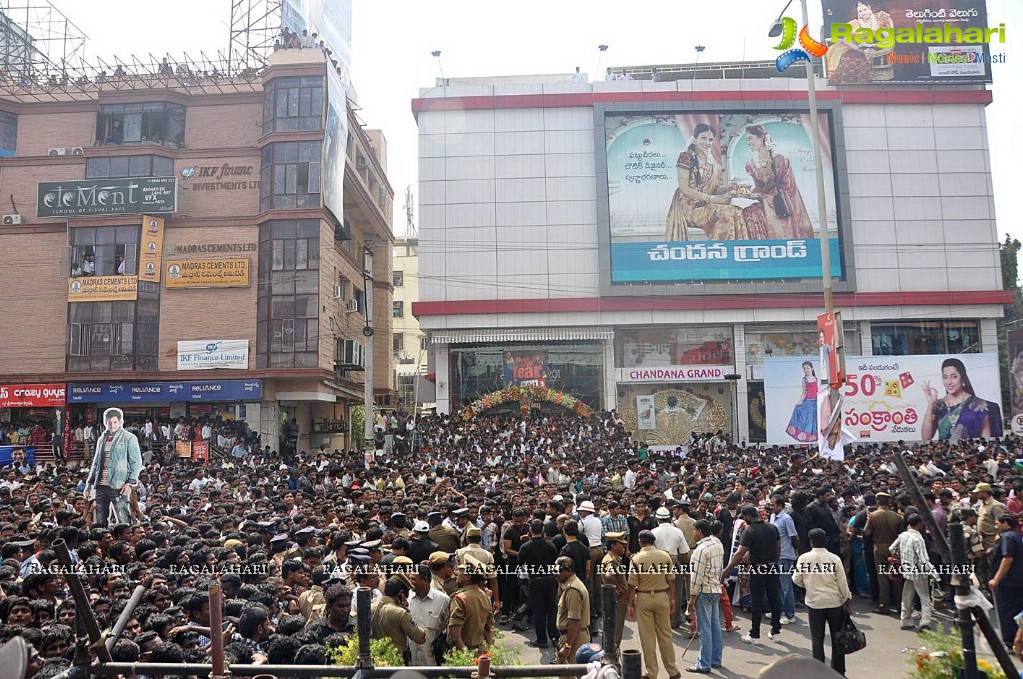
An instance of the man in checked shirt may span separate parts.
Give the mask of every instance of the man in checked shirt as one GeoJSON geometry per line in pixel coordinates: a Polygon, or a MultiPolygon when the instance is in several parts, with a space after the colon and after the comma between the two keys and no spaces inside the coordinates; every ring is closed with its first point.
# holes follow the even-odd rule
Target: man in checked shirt
{"type": "Polygon", "coordinates": [[[689,606],[691,610],[695,609],[700,640],[700,655],[695,665],[686,669],[690,672],[708,674],[714,668],[718,668],[722,665],[723,643],[721,629],[721,610],[719,604],[721,596],[721,574],[723,567],[723,547],[720,541],[713,537],[710,520],[701,519],[695,523],[693,530],[697,545],[690,558],[690,595],[689,606]]]}

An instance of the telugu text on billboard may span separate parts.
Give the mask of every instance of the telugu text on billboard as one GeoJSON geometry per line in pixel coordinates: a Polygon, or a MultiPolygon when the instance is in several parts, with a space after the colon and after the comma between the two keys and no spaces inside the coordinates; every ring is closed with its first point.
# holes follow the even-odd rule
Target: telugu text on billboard
{"type": "Polygon", "coordinates": [[[38,218],[135,214],[173,213],[176,209],[177,183],[176,177],[135,177],[119,179],[71,180],[60,182],[44,182],[38,184],[37,197],[37,214],[38,218]]]}
{"type": "MultiPolygon", "coordinates": [[[[860,441],[897,441],[944,440],[957,441],[975,437],[1002,436],[1003,426],[997,354],[962,354],[956,355],[873,356],[846,358],[847,377],[842,389],[841,428],[860,441]]],[[[810,385],[817,381],[815,366],[809,359],[779,358],[764,360],[764,372],[768,444],[783,444],[814,441],[821,425],[817,417],[809,417],[811,405],[817,414],[818,393],[810,385]]]]}
{"type": "Polygon", "coordinates": [[[606,148],[613,283],[743,280],[792,280],[821,277],[820,228],[827,228],[833,277],[843,277],[829,118],[827,113],[819,114],[817,122],[822,142],[827,215],[819,215],[809,114],[795,112],[753,112],[628,115],[606,116],[606,148]]]}
{"type": "Polygon", "coordinates": [[[133,301],[137,299],[138,287],[138,276],[129,276],[116,275],[112,276],[91,276],[71,277],[68,282],[68,302],[133,301]]]}
{"type": "Polygon", "coordinates": [[[176,260],[167,260],[166,265],[167,272],[166,285],[168,289],[247,287],[250,282],[250,260],[246,258],[236,259],[176,260]]]}
{"type": "Polygon", "coordinates": [[[997,47],[1005,34],[988,39],[986,0],[886,0],[882,2],[851,2],[847,0],[823,0],[824,34],[830,38],[825,60],[828,81],[835,85],[973,82],[991,82],[991,65],[1005,58],[997,47]],[[983,40],[974,40],[979,30],[983,40]]]}

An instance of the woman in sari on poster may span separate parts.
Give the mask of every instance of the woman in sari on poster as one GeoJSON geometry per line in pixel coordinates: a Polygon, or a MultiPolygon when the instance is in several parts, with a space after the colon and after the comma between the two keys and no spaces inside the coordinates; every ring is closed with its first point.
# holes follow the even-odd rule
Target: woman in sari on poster
{"type": "Polygon", "coordinates": [[[754,156],[745,164],[745,169],[755,184],[750,197],[760,199],[762,210],[757,210],[756,214],[763,217],[764,223],[763,228],[769,239],[810,239],[814,237],[813,228],[788,158],[776,151],[774,143],[763,125],[755,124],[746,128],[745,139],[754,156]]]}
{"type": "Polygon", "coordinates": [[[700,229],[708,240],[763,240],[769,238],[761,220],[753,220],[748,224],[743,209],[732,204],[732,198],[738,196],[739,188],[735,182],[727,182],[724,175],[724,167],[715,150],[717,135],[710,125],[702,123],[696,125],[690,144],[680,153],[677,162],[679,188],[675,191],[666,220],[665,241],[691,241],[690,228],[700,229]]]}

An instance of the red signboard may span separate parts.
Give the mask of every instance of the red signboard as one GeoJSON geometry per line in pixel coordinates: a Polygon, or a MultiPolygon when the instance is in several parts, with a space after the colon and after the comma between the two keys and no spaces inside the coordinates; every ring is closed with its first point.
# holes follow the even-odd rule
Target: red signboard
{"type": "Polygon", "coordinates": [[[17,384],[13,385],[0,385],[0,408],[62,407],[66,406],[66,384],[17,384]]]}
{"type": "Polygon", "coordinates": [[[209,453],[208,442],[204,441],[197,441],[193,443],[193,460],[200,460],[208,462],[209,453]]]}

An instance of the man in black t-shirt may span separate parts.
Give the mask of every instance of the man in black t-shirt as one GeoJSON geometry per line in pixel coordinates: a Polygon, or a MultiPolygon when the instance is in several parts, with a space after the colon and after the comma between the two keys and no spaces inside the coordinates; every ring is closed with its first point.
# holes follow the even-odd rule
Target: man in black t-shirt
{"type": "Polygon", "coordinates": [[[563,532],[565,536],[566,542],[560,551],[560,555],[569,557],[573,560],[575,573],[578,578],[584,582],[588,573],[589,549],[583,546],[579,539],[579,528],[576,521],[570,520],[566,522],[563,532]]]}
{"type": "Polygon", "coordinates": [[[554,566],[559,554],[555,546],[543,537],[544,527],[542,520],[536,519],[530,523],[530,540],[523,544],[519,553],[519,565],[525,569],[529,577],[528,596],[532,607],[536,641],[529,644],[539,648],[548,648],[548,639],[553,640],[558,639],[557,620],[558,584],[554,571],[554,566]]]}
{"type": "Polygon", "coordinates": [[[746,522],[747,526],[740,539],[740,546],[724,569],[723,576],[740,563],[745,555],[749,553],[749,583],[752,600],[751,607],[751,632],[742,638],[743,642],[756,645],[760,643],[760,626],[763,613],[763,601],[766,593],[771,613],[771,631],[768,636],[773,641],[778,640],[781,631],[780,576],[778,569],[778,560],[780,556],[780,533],[774,525],[764,522],[754,505],[744,505],[740,512],[740,517],[746,522]]]}
{"type": "Polygon", "coordinates": [[[525,524],[525,511],[521,508],[515,508],[512,513],[512,522],[505,530],[502,536],[502,547],[507,559],[506,567],[507,571],[503,583],[499,578],[499,584],[503,601],[503,614],[501,618],[501,623],[507,623],[510,616],[516,614],[522,599],[518,579],[515,573],[518,562],[519,550],[523,543],[523,536],[529,532],[525,524]]]}
{"type": "Polygon", "coordinates": [[[1003,640],[1011,648],[1017,633],[1017,625],[1014,618],[1023,608],[1023,544],[1016,530],[1017,520],[1011,514],[1005,513],[998,520],[998,528],[1000,535],[995,547],[994,560],[992,570],[994,574],[988,585],[995,594],[1003,640]]]}

